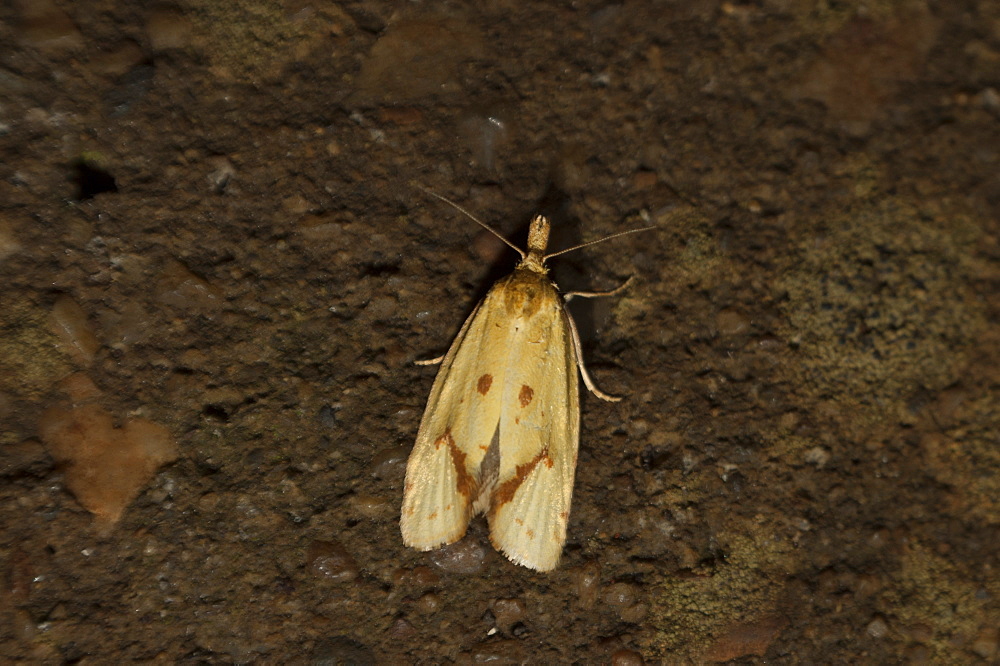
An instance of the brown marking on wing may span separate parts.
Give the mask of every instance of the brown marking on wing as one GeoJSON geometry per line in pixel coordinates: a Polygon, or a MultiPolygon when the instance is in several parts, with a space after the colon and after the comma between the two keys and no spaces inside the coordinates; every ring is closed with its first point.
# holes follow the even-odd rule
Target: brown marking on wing
{"type": "Polygon", "coordinates": [[[522,385],[518,398],[521,406],[523,408],[527,407],[531,402],[533,398],[534,390],[530,386],[526,385],[522,385]]]}
{"type": "Polygon", "coordinates": [[[438,514],[437,511],[435,511],[427,517],[428,520],[432,520],[436,519],[438,514]]]}
{"type": "Polygon", "coordinates": [[[559,515],[560,519],[564,521],[568,520],[568,512],[564,511],[561,511],[559,515]]]}
{"type": "Polygon", "coordinates": [[[533,539],[535,535],[534,531],[530,529],[526,530],[526,535],[529,539],[533,539]]]}
{"type": "Polygon", "coordinates": [[[546,449],[544,449],[532,459],[526,463],[517,466],[513,477],[507,480],[498,486],[492,495],[491,512],[495,513],[502,506],[512,500],[521,484],[540,462],[545,462],[549,468],[553,464],[546,449]]]}
{"type": "Polygon", "coordinates": [[[444,433],[434,442],[436,449],[443,445],[447,445],[451,454],[452,462],[456,472],[456,484],[458,492],[468,498],[472,497],[475,484],[474,480],[467,470],[465,462],[467,454],[459,449],[454,440],[451,434],[450,429],[446,429],[444,433]]]}
{"type": "Polygon", "coordinates": [[[488,392],[490,388],[493,381],[493,376],[487,373],[480,376],[477,382],[477,390],[481,395],[485,396],[488,392]]]}

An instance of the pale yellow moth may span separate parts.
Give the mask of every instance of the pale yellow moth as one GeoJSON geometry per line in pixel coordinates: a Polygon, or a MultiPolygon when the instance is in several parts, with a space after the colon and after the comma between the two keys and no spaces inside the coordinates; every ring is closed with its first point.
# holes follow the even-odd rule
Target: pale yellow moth
{"type": "MultiPolygon", "coordinates": [[[[539,214],[530,223],[527,254],[453,202],[435,194],[489,230],[522,256],[514,272],[496,283],[466,321],[444,358],[422,363],[441,363],[407,464],[400,524],[405,545],[427,551],[463,538],[471,518],[485,511],[493,545],[514,563],[540,571],[551,571],[558,563],[566,537],[578,448],[580,417],[577,367],[588,389],[606,401],[620,400],[599,391],[583,366],[577,329],[556,287],[547,275],[546,260],[574,249],[643,229],[635,229],[548,255],[545,254],[551,223],[539,214]]],[[[611,295],[626,287],[628,283],[607,293],[570,293],[565,297],[611,295]]]]}

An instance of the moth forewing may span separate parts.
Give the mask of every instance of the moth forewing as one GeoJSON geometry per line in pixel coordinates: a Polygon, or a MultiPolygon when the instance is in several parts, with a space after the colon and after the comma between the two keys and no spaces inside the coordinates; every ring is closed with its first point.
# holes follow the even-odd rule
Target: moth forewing
{"type": "Polygon", "coordinates": [[[479,389],[472,393],[466,390],[473,380],[479,346],[474,341],[481,341],[498,328],[491,316],[490,293],[466,321],[445,357],[434,383],[418,432],[416,443],[408,460],[401,517],[401,529],[405,545],[422,550],[429,550],[459,540],[465,533],[480,486],[480,465],[493,435],[475,426],[499,419],[499,395],[490,395],[491,379],[475,379],[479,389]]]}
{"type": "MultiPolygon", "coordinates": [[[[549,280],[544,262],[550,226],[544,216],[535,217],[529,229],[528,248],[514,272],[497,282],[465,323],[442,361],[407,465],[401,519],[404,544],[426,551],[462,538],[474,513],[486,512],[493,544],[514,562],[539,571],[549,571],[557,565],[566,536],[578,447],[580,418],[577,367],[586,372],[579,356],[575,328],[555,285],[549,280]]],[[[600,395],[584,373],[588,387],[600,395]]]]}
{"type": "Polygon", "coordinates": [[[513,562],[541,571],[552,570],[558,562],[566,536],[579,438],[579,383],[576,377],[576,359],[565,319],[568,315],[554,286],[542,275],[532,309],[537,305],[537,310],[525,318],[511,346],[511,352],[520,361],[509,368],[505,384],[500,421],[500,467],[488,514],[491,540],[513,562]]]}

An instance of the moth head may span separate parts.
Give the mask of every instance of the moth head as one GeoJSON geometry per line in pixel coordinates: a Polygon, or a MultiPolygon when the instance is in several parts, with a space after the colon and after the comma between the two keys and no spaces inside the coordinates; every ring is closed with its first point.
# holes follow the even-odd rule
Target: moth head
{"type": "Polygon", "coordinates": [[[535,270],[544,271],[545,251],[547,247],[550,233],[551,225],[548,219],[541,215],[536,215],[532,220],[529,227],[528,240],[528,253],[523,259],[522,264],[524,267],[531,268],[535,270]]]}

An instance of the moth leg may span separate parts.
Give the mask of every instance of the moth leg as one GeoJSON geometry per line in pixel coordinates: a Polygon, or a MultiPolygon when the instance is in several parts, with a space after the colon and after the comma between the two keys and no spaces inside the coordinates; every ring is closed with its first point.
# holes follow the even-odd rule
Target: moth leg
{"type": "Polygon", "coordinates": [[[565,302],[569,302],[574,297],[590,298],[616,295],[628,287],[634,279],[632,275],[626,282],[616,288],[609,291],[597,292],[568,292],[563,295],[565,302]]]}
{"type": "Polygon", "coordinates": [[[434,365],[438,364],[442,362],[446,356],[446,354],[432,359],[422,360],[418,360],[414,361],[415,365],[425,366],[430,365],[434,365]]]}
{"type": "Polygon", "coordinates": [[[579,334],[574,321],[570,313],[564,308],[572,335],[573,344],[576,354],[577,364],[586,386],[596,397],[609,402],[619,402],[622,398],[604,393],[596,387],[584,364],[579,334]]]}

